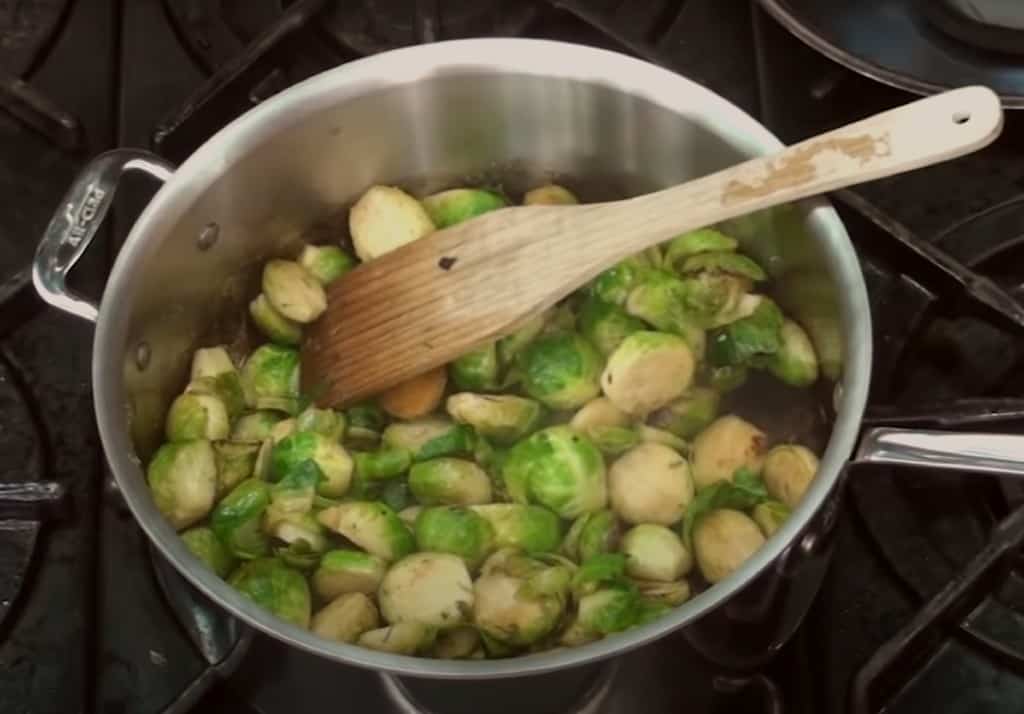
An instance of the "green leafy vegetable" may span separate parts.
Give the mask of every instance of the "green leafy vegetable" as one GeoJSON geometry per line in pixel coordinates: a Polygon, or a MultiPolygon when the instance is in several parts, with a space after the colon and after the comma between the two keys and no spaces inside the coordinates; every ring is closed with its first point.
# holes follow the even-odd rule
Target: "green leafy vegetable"
{"type": "Polygon", "coordinates": [[[772,355],[778,351],[781,343],[780,332],[784,319],[781,312],[774,302],[765,299],[750,316],[736,321],[713,333],[710,338],[707,353],[710,363],[715,366],[732,366],[750,364],[759,356],[772,355]]]}
{"type": "Polygon", "coordinates": [[[736,470],[731,481],[720,481],[698,491],[696,495],[687,508],[682,523],[682,534],[688,549],[692,550],[692,533],[700,519],[711,511],[724,508],[744,511],[748,511],[769,498],[765,485],[758,475],[744,466],[736,470]]]}

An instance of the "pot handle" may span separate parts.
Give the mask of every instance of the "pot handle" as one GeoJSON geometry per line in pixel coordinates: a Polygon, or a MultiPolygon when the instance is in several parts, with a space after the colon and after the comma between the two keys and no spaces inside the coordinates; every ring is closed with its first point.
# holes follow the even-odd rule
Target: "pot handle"
{"type": "Polygon", "coordinates": [[[163,183],[172,175],[174,167],[162,158],[147,151],[132,149],[116,149],[97,156],[81,170],[51,220],[36,251],[32,274],[35,289],[43,300],[54,307],[92,322],[97,321],[98,305],[67,290],[66,276],[88,247],[102,223],[112,203],[121,177],[128,171],[139,171],[163,183]]]}
{"type": "Polygon", "coordinates": [[[954,470],[1009,476],[1024,477],[1024,436],[1015,434],[954,432],[937,430],[886,428],[872,428],[863,434],[853,464],[884,464],[954,470]]]}

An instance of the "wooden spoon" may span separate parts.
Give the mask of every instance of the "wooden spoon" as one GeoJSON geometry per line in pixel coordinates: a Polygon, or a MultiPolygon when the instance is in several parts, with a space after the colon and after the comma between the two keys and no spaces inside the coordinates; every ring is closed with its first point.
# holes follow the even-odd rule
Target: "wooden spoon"
{"type": "Polygon", "coordinates": [[[309,330],[302,349],[303,388],[319,403],[336,406],[362,399],[452,360],[466,352],[512,331],[528,317],[550,306],[624,258],[682,233],[762,209],[948,160],[983,148],[1000,134],[1003,119],[998,97],[986,87],[971,86],[931,96],[687,183],[626,200],[574,206],[529,206],[500,209],[435,233],[358,267],[330,286],[327,310],[309,330]]]}

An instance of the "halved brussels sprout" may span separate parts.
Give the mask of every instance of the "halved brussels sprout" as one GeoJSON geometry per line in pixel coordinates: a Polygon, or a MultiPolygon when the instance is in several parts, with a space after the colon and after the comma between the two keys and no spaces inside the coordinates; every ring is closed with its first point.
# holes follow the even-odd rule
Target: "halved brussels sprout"
{"type": "Polygon", "coordinates": [[[609,469],[609,487],[611,506],[617,515],[628,523],[670,525],[679,521],[694,496],[694,485],[687,462],[678,452],[664,445],[653,443],[642,443],[618,458],[609,469]]]}
{"type": "Polygon", "coordinates": [[[374,481],[390,479],[400,475],[409,469],[411,462],[410,453],[404,449],[383,447],[374,452],[357,452],[354,456],[356,477],[368,481],[374,481]]]}
{"type": "Polygon", "coordinates": [[[409,487],[418,502],[424,505],[470,505],[487,503],[491,500],[492,492],[490,479],[482,469],[471,461],[449,457],[442,457],[414,464],[409,471],[409,487]]]}
{"type": "Polygon", "coordinates": [[[695,526],[693,537],[694,549],[697,563],[704,578],[711,584],[719,582],[735,571],[755,552],[764,544],[765,539],[757,525],[753,520],[741,512],[728,509],[720,509],[709,512],[695,526]]]}
{"type": "Polygon", "coordinates": [[[345,412],[346,426],[345,440],[347,444],[351,444],[357,448],[373,449],[381,439],[381,434],[387,424],[387,416],[379,406],[370,402],[350,406],[345,412]]]}
{"type": "Polygon", "coordinates": [[[200,348],[195,351],[191,365],[190,379],[194,380],[209,377],[217,377],[223,374],[237,373],[236,367],[226,348],[222,346],[216,346],[207,348],[200,348]]]}
{"type": "Polygon", "coordinates": [[[181,442],[199,439],[218,440],[227,438],[230,431],[230,420],[224,403],[219,397],[212,394],[199,394],[186,392],[178,396],[172,403],[166,419],[166,436],[170,442],[181,442]]]}
{"type": "Polygon", "coordinates": [[[338,549],[325,552],[311,579],[313,590],[321,600],[330,600],[347,593],[363,593],[372,595],[377,591],[387,569],[387,562],[378,556],[360,551],[347,549],[338,549]]]}
{"type": "Polygon", "coordinates": [[[562,186],[555,184],[547,184],[542,186],[532,189],[524,194],[523,201],[524,205],[570,205],[579,203],[577,197],[567,189],[562,186]]]}
{"type": "Polygon", "coordinates": [[[584,630],[604,635],[622,631],[637,624],[640,608],[640,600],[637,592],[634,588],[621,585],[609,585],[582,597],[578,602],[577,622],[584,630]]]}
{"type": "Polygon", "coordinates": [[[572,519],[584,513],[599,510],[607,504],[607,493],[604,462],[601,454],[589,439],[568,426],[555,426],[539,431],[510,449],[502,463],[501,473],[508,493],[518,503],[533,502],[547,507],[563,518],[572,519]]]}
{"type": "Polygon", "coordinates": [[[245,400],[239,373],[226,349],[221,346],[197,349],[193,357],[191,369],[191,380],[186,392],[214,394],[223,401],[230,419],[234,419],[244,410],[245,400]]]}
{"type": "Polygon", "coordinates": [[[346,450],[339,444],[316,432],[296,432],[283,439],[274,446],[271,455],[271,480],[279,480],[304,461],[311,460],[318,466],[324,477],[317,490],[321,495],[331,498],[341,497],[348,489],[352,478],[353,460],[346,450]]]}
{"type": "Polygon", "coordinates": [[[346,420],[344,415],[331,409],[321,409],[310,406],[299,413],[295,420],[295,432],[314,432],[320,434],[330,440],[336,442],[340,441],[345,432],[346,426],[346,420]]]}
{"type": "Polygon", "coordinates": [[[316,320],[326,309],[326,295],[320,282],[300,265],[293,261],[275,259],[267,262],[264,266],[262,277],[263,294],[278,313],[295,322],[305,324],[316,320]]]}
{"type": "Polygon", "coordinates": [[[692,557],[678,536],[671,530],[661,525],[647,524],[640,524],[627,531],[621,540],[621,550],[627,556],[626,573],[631,577],[646,580],[668,582],[675,581],[688,573],[692,566],[692,557]]]}
{"type": "Polygon", "coordinates": [[[291,346],[296,346],[300,344],[302,337],[302,324],[289,319],[276,310],[264,294],[261,293],[249,303],[249,313],[255,325],[264,336],[272,342],[280,345],[291,346]]]}
{"type": "Polygon", "coordinates": [[[628,335],[646,329],[642,321],[628,314],[618,306],[604,301],[591,294],[583,303],[579,317],[580,332],[606,357],[612,354],[628,335]]]}
{"type": "Polygon", "coordinates": [[[819,460],[812,451],[800,445],[792,444],[784,444],[773,447],[764,459],[762,474],[765,486],[772,497],[792,508],[799,503],[814,478],[819,466],[819,460]]]}
{"type": "Polygon", "coordinates": [[[611,456],[617,456],[625,452],[643,440],[640,430],[626,427],[613,427],[597,426],[590,429],[587,435],[598,449],[604,454],[611,456]]]}
{"type": "Polygon", "coordinates": [[[437,409],[443,398],[447,383],[447,369],[441,366],[400,383],[378,395],[377,402],[383,410],[395,418],[408,419],[423,417],[437,409]]]}
{"type": "Polygon", "coordinates": [[[214,443],[215,456],[217,467],[217,494],[222,495],[234,488],[237,484],[253,475],[257,456],[260,446],[254,443],[240,443],[229,441],[214,443]]]}
{"type": "Polygon", "coordinates": [[[711,423],[717,414],[721,397],[718,392],[706,387],[693,387],[680,397],[674,400],[652,414],[649,421],[652,426],[666,430],[682,438],[691,438],[711,423]]]}
{"type": "Polygon", "coordinates": [[[498,340],[497,345],[499,362],[502,367],[507,367],[511,365],[518,354],[541,334],[550,316],[550,311],[545,311],[534,315],[527,320],[514,332],[498,340]]]}
{"type": "Polygon", "coordinates": [[[279,412],[264,410],[242,415],[235,423],[230,434],[230,440],[234,442],[253,443],[259,444],[271,437],[271,433],[274,426],[283,420],[284,416],[279,412]]]}
{"type": "Polygon", "coordinates": [[[780,331],[784,321],[783,315],[773,301],[763,298],[752,313],[748,316],[735,321],[716,331],[710,336],[708,344],[708,361],[714,366],[747,366],[759,359],[769,359],[779,350],[781,343],[780,331]]]}
{"type": "Polygon", "coordinates": [[[362,634],[357,641],[360,646],[375,650],[396,654],[407,655],[413,655],[424,651],[431,647],[435,640],[436,630],[420,623],[404,622],[393,625],[368,631],[362,634]]]}
{"type": "Polygon", "coordinates": [[[419,513],[415,523],[414,531],[418,548],[422,551],[449,553],[461,557],[470,569],[475,569],[491,551],[494,547],[494,529],[486,519],[470,509],[455,506],[427,507],[419,513]]]}
{"type": "Polygon", "coordinates": [[[571,427],[589,436],[590,430],[596,427],[629,427],[631,420],[630,415],[618,408],[606,397],[598,397],[585,404],[572,418],[569,423],[571,427]]]}
{"type": "Polygon", "coordinates": [[[739,242],[715,229],[704,228],[677,236],[668,242],[665,252],[664,263],[673,269],[678,269],[686,258],[699,254],[713,252],[735,251],[739,242]]]}
{"type": "Polygon", "coordinates": [[[594,556],[615,551],[619,545],[621,534],[621,525],[612,510],[603,510],[583,515],[575,520],[561,545],[560,551],[575,562],[585,562],[594,556]]]}
{"type": "Polygon", "coordinates": [[[431,652],[432,656],[441,659],[468,659],[481,647],[481,637],[475,628],[471,626],[460,626],[439,632],[431,652]]]}
{"type": "Polygon", "coordinates": [[[435,227],[427,211],[419,201],[396,187],[376,185],[367,190],[349,211],[349,227],[355,252],[361,261],[369,261],[433,232],[435,227]]]}
{"type": "Polygon", "coordinates": [[[423,461],[440,457],[466,455],[473,454],[475,436],[472,429],[464,425],[455,424],[443,417],[428,417],[420,419],[391,424],[383,432],[383,443],[390,447],[403,449],[411,453],[414,461],[423,461]]]}
{"type": "Polygon", "coordinates": [[[462,624],[468,620],[472,612],[474,597],[472,580],[464,562],[460,557],[445,553],[414,553],[393,564],[385,575],[378,592],[378,598],[383,616],[388,623],[415,622],[434,627],[448,627],[462,624]]]}
{"type": "Polygon", "coordinates": [[[524,558],[517,558],[516,568],[510,572],[499,567],[491,569],[480,576],[474,584],[475,602],[473,610],[473,621],[482,633],[500,643],[514,647],[523,647],[536,642],[554,630],[562,616],[567,598],[568,575],[561,566],[549,566],[524,558]]]}
{"type": "Polygon", "coordinates": [[[244,595],[279,618],[302,628],[308,628],[311,612],[311,600],[309,590],[305,579],[300,572],[288,567],[277,558],[261,558],[243,563],[230,577],[229,583],[244,595]]]}
{"type": "Polygon", "coordinates": [[[556,550],[562,537],[561,523],[557,515],[548,509],[537,506],[519,504],[494,503],[474,506],[470,509],[484,518],[491,525],[494,535],[494,548],[513,548],[528,552],[552,552],[556,550]]]}
{"type": "Polygon", "coordinates": [[[410,530],[390,507],[380,502],[358,501],[340,504],[320,511],[318,519],[322,525],[340,534],[367,552],[389,561],[397,560],[414,551],[415,547],[414,538],[410,530]]]}
{"type": "Polygon", "coordinates": [[[464,354],[449,364],[449,373],[454,384],[461,390],[474,391],[496,391],[500,386],[500,370],[496,343],[492,343],[485,346],[464,354]]]}
{"type": "Polygon", "coordinates": [[[291,546],[302,544],[301,552],[307,556],[303,561],[303,567],[312,567],[319,561],[320,555],[327,550],[328,544],[325,530],[312,514],[308,513],[301,514],[290,514],[277,520],[267,528],[268,533],[280,541],[291,546]]]}
{"type": "Polygon", "coordinates": [[[593,295],[604,301],[620,307],[624,306],[628,297],[634,288],[647,278],[652,269],[648,261],[643,256],[635,255],[625,259],[613,267],[600,274],[592,283],[590,289],[593,295]]]}
{"type": "Polygon", "coordinates": [[[570,332],[542,336],[526,347],[518,356],[517,362],[522,378],[523,387],[528,395],[554,409],[575,409],[600,394],[599,378],[602,366],[601,356],[594,347],[581,336],[570,332]]]}
{"type": "Polygon", "coordinates": [[[768,359],[768,368],[779,380],[796,387],[808,387],[816,382],[819,374],[818,361],[813,344],[805,330],[794,321],[785,319],[779,330],[780,343],[778,351],[768,359]]]}
{"type": "Polygon", "coordinates": [[[703,488],[719,481],[730,481],[737,469],[743,467],[755,473],[761,473],[766,447],[766,435],[752,424],[734,415],[726,415],[715,420],[694,439],[691,452],[693,480],[698,488],[703,488]]]}
{"type": "Polygon", "coordinates": [[[265,482],[252,478],[241,482],[214,508],[210,521],[212,530],[234,555],[243,559],[259,558],[268,554],[270,546],[269,538],[262,528],[264,513],[270,503],[270,487],[265,482]]]}
{"type": "Polygon", "coordinates": [[[327,286],[339,277],[355,267],[356,263],[354,259],[337,246],[329,245],[316,245],[308,244],[303,247],[297,262],[322,285],[327,286]]]}
{"type": "Polygon", "coordinates": [[[422,199],[423,205],[437,229],[446,228],[490,211],[502,208],[508,205],[504,198],[493,192],[481,189],[456,188],[433,194],[422,199]]]}
{"type": "Polygon", "coordinates": [[[298,351],[290,348],[271,344],[259,346],[248,358],[241,371],[241,379],[247,405],[256,409],[270,409],[294,414],[297,410],[300,373],[300,359],[298,351]]]}
{"type": "Polygon", "coordinates": [[[726,299],[725,294],[714,294],[715,301],[708,300],[711,296],[700,295],[701,300],[695,300],[691,288],[687,283],[672,275],[661,271],[651,270],[630,292],[623,306],[628,315],[647,323],[659,330],[682,336],[689,339],[692,334],[701,330],[707,320],[707,313],[721,309],[721,302],[726,299]]]}
{"type": "Polygon", "coordinates": [[[672,582],[633,580],[633,584],[646,602],[660,604],[667,607],[676,607],[690,598],[692,589],[686,579],[672,582]]]}
{"type": "Polygon", "coordinates": [[[310,624],[311,631],[322,637],[338,642],[353,643],[363,634],[378,627],[379,623],[378,611],[372,600],[363,593],[353,592],[338,596],[313,615],[310,624]]]}
{"type": "Polygon", "coordinates": [[[628,336],[610,358],[601,377],[601,385],[606,396],[622,411],[639,416],[643,416],[669,403],[683,394],[689,387],[693,378],[695,362],[691,349],[683,339],[677,336],[659,332],[641,331],[628,336]]]}
{"type": "Polygon", "coordinates": [[[191,528],[180,535],[187,548],[211,570],[221,578],[226,577],[234,567],[236,562],[232,554],[217,537],[209,527],[201,526],[191,528]]]}
{"type": "Polygon", "coordinates": [[[209,441],[198,440],[194,441],[169,443],[160,447],[147,467],[147,481],[157,508],[177,530],[181,530],[195,523],[207,515],[213,506],[217,485],[217,472],[215,452],[209,441]]]}
{"type": "Polygon", "coordinates": [[[767,277],[764,271],[756,262],[744,255],[734,252],[728,252],[712,251],[690,256],[683,261],[682,265],[676,268],[683,274],[706,272],[731,274],[757,282],[764,281],[767,277]]]}
{"type": "Polygon", "coordinates": [[[752,518],[761,530],[766,539],[771,537],[781,526],[789,516],[791,512],[789,507],[784,503],[777,501],[766,501],[755,506],[751,514],[752,518]]]}
{"type": "Polygon", "coordinates": [[[668,431],[649,426],[645,424],[641,424],[636,429],[638,440],[645,443],[654,443],[667,446],[682,454],[688,453],[688,445],[685,440],[668,431]]]}
{"type": "Polygon", "coordinates": [[[446,410],[456,421],[471,425],[477,433],[502,445],[510,444],[522,438],[537,428],[545,415],[543,407],[537,401],[513,395],[480,395],[466,392],[452,395],[447,399],[446,410]]]}

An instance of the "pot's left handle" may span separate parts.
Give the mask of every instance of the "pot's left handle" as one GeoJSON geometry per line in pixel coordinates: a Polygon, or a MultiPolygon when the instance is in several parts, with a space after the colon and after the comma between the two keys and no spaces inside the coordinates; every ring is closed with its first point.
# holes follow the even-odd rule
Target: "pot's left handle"
{"type": "Polygon", "coordinates": [[[156,155],[142,150],[118,149],[101,154],[87,164],[78,175],[53,216],[36,251],[32,275],[34,287],[45,302],[64,311],[95,323],[98,316],[97,304],[73,293],[66,287],[66,276],[88,247],[102,223],[112,203],[121,177],[129,171],[137,171],[148,175],[163,183],[173,174],[174,166],[156,155]]]}
{"type": "Polygon", "coordinates": [[[957,432],[936,430],[889,428],[871,428],[863,435],[853,463],[858,464],[868,463],[919,467],[990,474],[994,475],[1024,477],[1024,435],[999,433],[957,432]]]}

